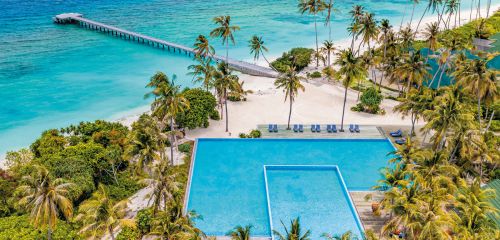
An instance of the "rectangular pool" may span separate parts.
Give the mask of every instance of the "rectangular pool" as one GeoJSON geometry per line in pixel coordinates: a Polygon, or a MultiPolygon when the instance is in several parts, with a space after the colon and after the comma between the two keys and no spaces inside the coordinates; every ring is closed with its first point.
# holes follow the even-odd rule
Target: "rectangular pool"
{"type": "MultiPolygon", "coordinates": [[[[222,236],[237,225],[253,225],[252,236],[271,237],[270,220],[268,214],[263,165],[337,165],[340,169],[348,190],[353,191],[369,190],[380,178],[379,169],[387,165],[390,152],[395,151],[392,145],[387,139],[372,139],[368,140],[354,139],[198,139],[196,143],[193,163],[191,167],[190,180],[187,195],[186,209],[196,211],[204,220],[196,220],[196,225],[208,235],[222,236]]],[[[312,228],[303,224],[304,228],[312,228]]],[[[313,231],[313,235],[321,234],[313,231]]]]}
{"type": "MultiPolygon", "coordinates": [[[[264,170],[267,196],[268,200],[268,211],[270,218],[270,228],[284,234],[285,230],[283,224],[290,230],[290,220],[300,217],[301,226],[306,226],[311,232],[311,239],[320,239],[323,233],[342,233],[350,231],[356,236],[361,238],[363,230],[361,222],[350,197],[348,193],[340,172],[337,166],[327,165],[316,166],[312,165],[307,166],[303,165],[265,165],[264,170]]],[[[305,228],[302,233],[305,233],[305,228]]]]}

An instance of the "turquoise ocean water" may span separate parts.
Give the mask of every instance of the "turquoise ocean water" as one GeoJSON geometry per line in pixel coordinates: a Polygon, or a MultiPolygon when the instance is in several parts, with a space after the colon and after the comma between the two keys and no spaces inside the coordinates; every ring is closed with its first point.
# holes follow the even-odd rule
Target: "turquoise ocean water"
{"type": "MultiPolygon", "coordinates": [[[[53,24],[51,19],[54,15],[66,12],[80,12],[90,19],[182,44],[191,45],[198,34],[208,34],[213,27],[211,20],[215,15],[230,14],[234,22],[241,27],[241,31],[236,33],[237,46],[231,47],[230,55],[236,59],[251,60],[246,42],[254,33],[263,36],[272,56],[280,55],[283,51],[296,46],[312,46],[314,42],[313,18],[298,13],[295,0],[223,0],[192,0],[188,1],[176,0],[110,0],[94,1],[72,0],[59,1],[49,0],[0,0],[0,153],[29,145],[44,129],[57,128],[81,121],[100,119],[113,119],[145,108],[149,102],[142,97],[148,91],[144,87],[150,76],[159,71],[178,75],[178,82],[186,87],[193,86],[185,68],[193,63],[191,59],[149,47],[69,25],[63,26],[53,24]]],[[[347,13],[353,4],[361,4],[376,14],[377,19],[389,18],[394,26],[398,26],[404,14],[408,20],[412,4],[406,0],[387,0],[351,1],[335,1],[339,11],[333,19],[333,40],[347,39],[346,27],[349,21],[347,13]]],[[[328,38],[328,30],[319,22],[319,37],[321,41],[328,38]]],[[[419,18],[424,7],[425,1],[416,10],[415,18],[419,18]]],[[[217,50],[223,51],[219,40],[213,40],[217,50]]]]}

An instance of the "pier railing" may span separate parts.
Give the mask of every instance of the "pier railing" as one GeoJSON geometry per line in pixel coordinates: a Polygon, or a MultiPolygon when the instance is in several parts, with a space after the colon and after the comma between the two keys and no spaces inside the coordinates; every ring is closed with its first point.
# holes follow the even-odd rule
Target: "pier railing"
{"type": "MultiPolygon", "coordinates": [[[[77,24],[85,28],[91,29],[103,32],[105,32],[118,37],[147,44],[151,46],[160,48],[177,53],[183,53],[189,56],[194,56],[196,51],[192,48],[170,42],[138,33],[126,30],[84,18],[82,14],[74,13],[66,13],[55,16],[53,19],[55,23],[64,24],[77,24]]],[[[240,72],[252,75],[268,77],[277,77],[278,73],[272,69],[243,61],[232,59],[228,59],[229,67],[240,72]]],[[[226,61],[225,57],[215,55],[211,57],[217,61],[226,61]]]]}

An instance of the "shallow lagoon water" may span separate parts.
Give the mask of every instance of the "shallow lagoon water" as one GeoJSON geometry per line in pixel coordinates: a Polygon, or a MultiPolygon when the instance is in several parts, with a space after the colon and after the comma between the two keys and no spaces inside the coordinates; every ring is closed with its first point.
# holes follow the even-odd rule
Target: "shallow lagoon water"
{"type": "MultiPolygon", "coordinates": [[[[231,46],[230,55],[235,58],[252,61],[246,42],[253,34],[262,35],[270,51],[268,57],[277,56],[287,49],[297,46],[314,46],[313,17],[303,16],[296,10],[297,0],[253,0],[210,1],[200,0],[185,1],[163,0],[122,0],[85,1],[81,0],[53,1],[49,0],[28,1],[24,0],[0,0],[0,153],[26,146],[32,142],[43,130],[62,127],[81,121],[110,118],[130,113],[139,108],[143,109],[149,102],[142,97],[148,91],[144,87],[150,76],[159,71],[178,75],[178,83],[186,87],[194,86],[186,70],[187,66],[193,63],[191,59],[142,45],[121,40],[115,37],[82,29],[76,26],[52,24],[51,18],[55,15],[66,12],[80,12],[90,19],[182,44],[191,45],[198,34],[208,34],[213,27],[211,20],[215,15],[230,14],[235,22],[242,30],[236,33],[237,46],[231,46]]],[[[373,0],[369,1],[335,1],[339,11],[333,19],[333,40],[347,39],[346,27],[349,22],[348,12],[352,5],[361,4],[376,14],[377,19],[389,18],[394,26],[399,26],[402,15],[410,16],[411,2],[404,0],[373,0]]],[[[328,39],[328,29],[323,26],[322,20],[323,16],[319,16],[319,40],[328,39]]],[[[416,8],[415,19],[421,16],[425,2],[416,8]]],[[[223,50],[219,40],[212,41],[221,54],[223,50]]],[[[464,1],[464,8],[470,4],[464,1]]]]}

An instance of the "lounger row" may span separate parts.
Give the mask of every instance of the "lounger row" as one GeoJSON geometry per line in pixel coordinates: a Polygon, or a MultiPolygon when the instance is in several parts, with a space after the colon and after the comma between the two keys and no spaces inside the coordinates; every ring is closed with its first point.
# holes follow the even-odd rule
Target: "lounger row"
{"type": "MultiPolygon", "coordinates": [[[[337,133],[338,131],[336,125],[332,124],[328,124],[326,130],[329,133],[337,133]]],[[[355,133],[353,132],[359,133],[360,131],[359,125],[355,124],[350,124],[349,129],[350,133],[355,133]]],[[[293,129],[294,132],[303,132],[304,130],[304,125],[300,124],[294,124],[293,129]]],[[[321,125],[317,124],[312,124],[310,130],[311,128],[311,132],[321,132],[321,125]]],[[[268,131],[271,132],[278,132],[278,128],[277,124],[269,124],[268,127],[268,131]]]]}
{"type": "Polygon", "coordinates": [[[401,129],[396,130],[398,131],[390,132],[390,136],[394,137],[394,138],[398,137],[400,139],[396,139],[395,142],[396,143],[400,145],[402,145],[406,143],[406,139],[404,138],[403,137],[403,133],[401,129]]]}

